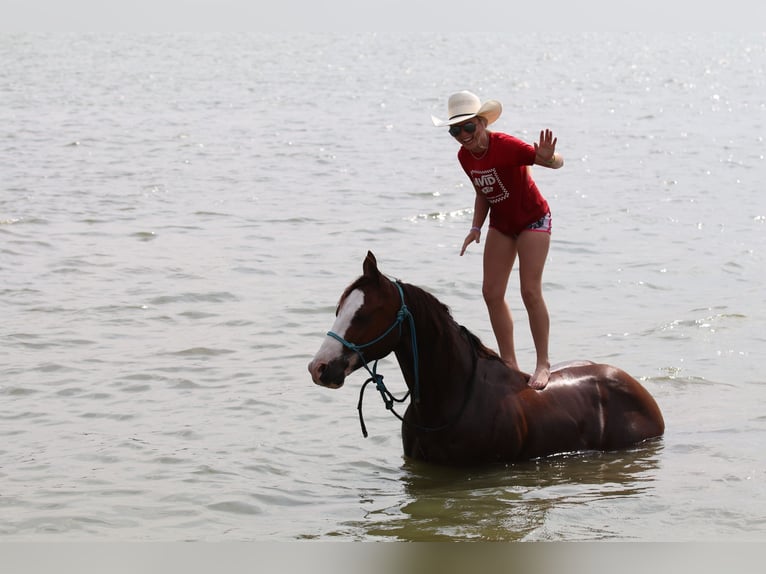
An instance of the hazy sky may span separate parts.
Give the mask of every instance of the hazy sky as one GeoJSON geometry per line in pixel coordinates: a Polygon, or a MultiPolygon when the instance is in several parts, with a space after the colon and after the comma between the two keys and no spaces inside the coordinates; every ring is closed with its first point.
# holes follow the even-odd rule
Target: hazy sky
{"type": "Polygon", "coordinates": [[[274,32],[327,31],[459,31],[480,34],[486,30],[513,33],[549,30],[553,33],[564,31],[635,30],[762,30],[766,17],[766,3],[738,0],[728,0],[724,3],[709,3],[687,0],[645,0],[630,2],[598,0],[538,0],[522,2],[518,0],[295,0],[0,0],[0,31],[270,31],[274,32]]]}

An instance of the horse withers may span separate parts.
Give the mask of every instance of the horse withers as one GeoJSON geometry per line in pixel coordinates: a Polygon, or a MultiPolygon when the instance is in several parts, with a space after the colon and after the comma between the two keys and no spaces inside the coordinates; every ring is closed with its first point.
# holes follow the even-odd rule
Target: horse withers
{"type": "Polygon", "coordinates": [[[495,352],[483,345],[477,337],[454,320],[448,308],[427,291],[413,285],[391,280],[380,272],[374,255],[369,251],[363,263],[363,274],[344,290],[337,306],[335,323],[308,367],[315,384],[331,388],[341,388],[347,376],[364,366],[384,397],[390,396],[376,371],[377,361],[394,351],[411,397],[401,422],[404,456],[433,463],[458,466],[519,461],[565,452],[621,449],[664,434],[664,420],[658,405],[646,389],[626,372],[610,365],[581,361],[553,369],[547,388],[538,391],[527,386],[529,375],[508,367],[495,352]]]}

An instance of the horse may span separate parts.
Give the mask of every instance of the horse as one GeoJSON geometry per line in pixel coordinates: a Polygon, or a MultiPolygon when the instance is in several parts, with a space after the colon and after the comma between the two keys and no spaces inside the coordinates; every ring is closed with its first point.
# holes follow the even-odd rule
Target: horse
{"type": "MultiPolygon", "coordinates": [[[[363,274],[344,290],[337,305],[335,322],[308,367],[314,384],[333,389],[341,388],[349,375],[363,367],[372,375],[365,385],[374,381],[388,408],[400,418],[404,458],[446,466],[470,466],[511,463],[564,453],[618,450],[664,435],[665,424],[660,408],[652,396],[636,379],[617,367],[581,360],[552,368],[548,385],[541,391],[528,386],[529,375],[509,367],[495,352],[484,345],[476,335],[455,321],[448,307],[422,288],[386,277],[379,269],[374,255],[370,250],[362,263],[363,274]],[[397,399],[387,390],[376,370],[378,360],[394,352],[411,398],[403,417],[392,406],[397,399]]],[[[367,435],[362,415],[363,386],[358,407],[363,434],[367,435]]]]}

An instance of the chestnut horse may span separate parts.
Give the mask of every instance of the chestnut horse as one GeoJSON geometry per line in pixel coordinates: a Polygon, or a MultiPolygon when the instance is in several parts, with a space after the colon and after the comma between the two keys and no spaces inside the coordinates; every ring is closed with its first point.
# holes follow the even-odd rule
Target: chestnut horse
{"type": "MultiPolygon", "coordinates": [[[[664,420],[658,405],[646,389],[632,377],[616,367],[584,361],[553,369],[547,388],[539,391],[526,386],[530,376],[508,367],[496,353],[485,347],[473,333],[456,323],[447,307],[422,288],[389,279],[379,271],[374,255],[369,251],[363,263],[363,275],[350,285],[340,298],[333,327],[308,367],[315,384],[331,388],[341,388],[346,377],[361,367],[366,368],[391,411],[395,399],[384,387],[381,376],[376,373],[377,360],[394,352],[412,399],[401,419],[404,456],[437,464],[458,466],[520,461],[558,453],[591,450],[610,450],[623,448],[664,434],[664,420]]],[[[360,420],[362,399],[360,395],[359,408],[360,420]]]]}

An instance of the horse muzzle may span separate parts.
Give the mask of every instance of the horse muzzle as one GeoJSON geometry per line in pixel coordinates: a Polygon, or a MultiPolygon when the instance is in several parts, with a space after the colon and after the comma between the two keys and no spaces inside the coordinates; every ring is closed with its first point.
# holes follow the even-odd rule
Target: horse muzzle
{"type": "Polygon", "coordinates": [[[325,362],[315,358],[308,364],[308,369],[315,384],[329,388],[336,389],[342,387],[345,381],[345,377],[353,371],[347,359],[343,358],[338,358],[325,362]]]}

